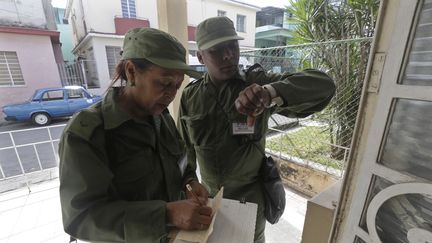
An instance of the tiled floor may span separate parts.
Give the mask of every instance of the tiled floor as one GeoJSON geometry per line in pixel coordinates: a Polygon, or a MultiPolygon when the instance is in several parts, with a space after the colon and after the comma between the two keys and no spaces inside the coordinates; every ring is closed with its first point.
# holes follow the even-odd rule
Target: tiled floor
{"type": "MultiPolygon", "coordinates": [[[[32,185],[30,194],[27,188],[22,189],[0,194],[0,243],[65,243],[69,242],[69,238],[63,231],[62,227],[60,205],[58,192],[59,180],[52,180],[36,185],[32,185]]],[[[301,240],[301,236],[306,208],[307,198],[286,189],[287,204],[284,214],[278,223],[274,225],[268,224],[266,228],[266,243],[299,243],[301,240]]]]}
{"type": "Polygon", "coordinates": [[[29,242],[58,243],[69,242],[69,237],[63,231],[62,227],[60,205],[58,191],[58,180],[52,180],[40,184],[31,186],[31,192],[26,188],[0,194],[0,243],[22,243],[29,242]]]}
{"type": "Polygon", "coordinates": [[[274,225],[272,225],[267,222],[265,236],[266,234],[266,243],[300,243],[301,241],[302,232],[306,211],[307,202],[307,198],[304,196],[286,188],[285,190],[286,194],[286,205],[284,213],[278,223],[274,225]]]}

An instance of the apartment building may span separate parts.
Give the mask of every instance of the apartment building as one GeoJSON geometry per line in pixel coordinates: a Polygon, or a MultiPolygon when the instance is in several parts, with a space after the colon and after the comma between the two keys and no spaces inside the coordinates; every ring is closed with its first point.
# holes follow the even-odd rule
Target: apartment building
{"type": "MultiPolygon", "coordinates": [[[[7,104],[23,102],[29,99],[36,89],[44,87],[53,87],[61,86],[59,74],[56,63],[63,61],[60,45],[59,37],[60,33],[56,31],[53,9],[49,0],[28,0],[24,1],[12,0],[7,1],[0,1],[0,107],[7,104]]],[[[0,113],[0,122],[4,121],[4,114],[0,113]]]]}
{"type": "MultiPolygon", "coordinates": [[[[72,26],[74,47],[72,51],[78,60],[84,60],[87,86],[95,93],[104,93],[113,77],[116,63],[120,60],[120,52],[124,36],[128,29],[136,27],[143,27],[160,28],[158,16],[158,0],[68,0],[65,13],[65,17],[72,26]]],[[[261,8],[233,0],[187,0],[188,47],[192,55],[196,54],[195,30],[198,23],[209,17],[220,16],[226,16],[232,19],[240,36],[246,38],[240,42],[241,49],[253,48],[255,43],[255,14],[261,8]]]]}
{"type": "Polygon", "coordinates": [[[239,41],[240,49],[243,50],[254,48],[255,44],[255,36],[256,12],[262,10],[258,7],[238,1],[230,0],[188,0],[187,3],[188,19],[189,49],[191,54],[195,55],[197,48],[195,40],[195,34],[196,26],[203,20],[210,17],[221,16],[225,16],[231,19],[234,23],[238,35],[245,39],[239,41]]]}
{"type": "Polygon", "coordinates": [[[54,10],[55,20],[57,28],[57,29],[60,33],[60,38],[62,54],[63,54],[64,62],[68,63],[68,62],[72,63],[75,59],[75,57],[72,53],[73,46],[72,39],[72,28],[67,19],[64,19],[65,8],[59,8],[55,7],[54,10]]]}
{"type": "Polygon", "coordinates": [[[255,43],[255,47],[262,48],[287,45],[287,43],[291,37],[291,32],[295,27],[295,25],[286,21],[291,18],[292,14],[288,12],[283,8],[271,7],[263,7],[256,15],[256,28],[255,43]]]}

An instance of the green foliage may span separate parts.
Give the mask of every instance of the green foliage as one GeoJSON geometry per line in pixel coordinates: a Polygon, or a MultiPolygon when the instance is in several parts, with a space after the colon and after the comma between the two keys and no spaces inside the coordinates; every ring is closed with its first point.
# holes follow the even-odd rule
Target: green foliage
{"type": "Polygon", "coordinates": [[[267,147],[273,150],[282,152],[288,155],[311,161],[327,166],[337,169],[343,169],[343,160],[337,160],[330,157],[331,153],[331,149],[329,145],[330,141],[330,134],[328,130],[323,127],[314,127],[303,127],[298,130],[288,134],[267,140],[267,147]]]}
{"type": "MultiPolygon", "coordinates": [[[[350,145],[356,117],[370,49],[370,41],[352,42],[346,41],[315,45],[311,50],[300,52],[300,63],[306,65],[299,68],[311,67],[327,71],[330,76],[334,79],[337,87],[335,95],[328,108],[318,116],[325,119],[329,123],[330,142],[348,148],[350,145]]],[[[379,5],[379,0],[343,0],[339,1],[329,0],[290,0],[290,6],[286,10],[294,15],[289,21],[297,25],[292,34],[291,44],[318,43],[361,38],[373,36],[375,23],[379,5]]],[[[332,157],[338,159],[343,158],[343,151],[335,147],[332,152],[332,157]]]]}

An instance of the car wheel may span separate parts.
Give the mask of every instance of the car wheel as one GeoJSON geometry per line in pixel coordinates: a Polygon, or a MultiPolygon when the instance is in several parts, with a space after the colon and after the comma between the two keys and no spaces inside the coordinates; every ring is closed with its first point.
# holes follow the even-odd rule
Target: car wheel
{"type": "Polygon", "coordinates": [[[41,126],[48,125],[51,121],[51,119],[49,115],[45,113],[36,113],[32,115],[32,119],[33,123],[39,126],[41,126]]]}

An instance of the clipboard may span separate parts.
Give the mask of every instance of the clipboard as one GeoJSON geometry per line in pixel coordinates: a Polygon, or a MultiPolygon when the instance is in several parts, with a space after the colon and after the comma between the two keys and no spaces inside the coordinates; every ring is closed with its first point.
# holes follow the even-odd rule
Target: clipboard
{"type": "Polygon", "coordinates": [[[209,199],[209,203],[212,207],[214,206],[218,208],[214,215],[213,220],[208,230],[202,230],[188,231],[182,230],[170,233],[171,238],[170,242],[175,243],[218,243],[222,242],[227,243],[233,243],[244,242],[246,243],[253,242],[254,238],[257,211],[258,205],[254,203],[244,202],[223,198],[223,187],[213,199],[209,199]]]}

